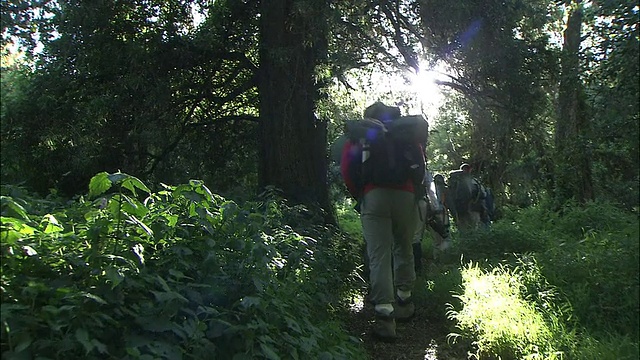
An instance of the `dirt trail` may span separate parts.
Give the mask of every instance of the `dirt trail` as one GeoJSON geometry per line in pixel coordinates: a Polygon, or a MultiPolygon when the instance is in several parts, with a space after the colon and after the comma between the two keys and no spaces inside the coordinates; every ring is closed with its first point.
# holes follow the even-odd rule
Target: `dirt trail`
{"type": "MultiPolygon", "coordinates": [[[[392,343],[381,342],[370,335],[371,323],[374,316],[373,304],[367,303],[361,308],[350,313],[351,318],[346,322],[350,334],[362,340],[371,360],[466,360],[470,349],[469,344],[464,344],[460,342],[453,342],[448,336],[452,330],[451,325],[445,316],[446,308],[445,304],[441,304],[430,302],[426,299],[418,297],[413,297],[416,304],[416,314],[409,322],[397,323],[397,331],[398,337],[396,341],[392,343]]],[[[428,274],[422,273],[418,276],[422,278],[428,274]]],[[[417,282],[423,281],[425,279],[418,279],[417,282]]]]}
{"type": "Polygon", "coordinates": [[[447,335],[449,331],[446,326],[441,320],[430,316],[425,308],[417,308],[415,317],[407,323],[397,323],[397,329],[398,339],[392,343],[386,343],[375,339],[369,334],[370,322],[373,317],[373,305],[368,305],[359,311],[352,313],[353,318],[348,321],[350,334],[363,340],[370,359],[375,360],[462,360],[467,358],[466,353],[461,344],[453,344],[447,341],[447,335]]]}

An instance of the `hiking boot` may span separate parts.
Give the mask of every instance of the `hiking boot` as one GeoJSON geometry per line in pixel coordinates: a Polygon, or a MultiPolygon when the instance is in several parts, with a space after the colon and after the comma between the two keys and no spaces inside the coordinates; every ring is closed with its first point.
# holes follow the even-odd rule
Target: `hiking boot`
{"type": "Polygon", "coordinates": [[[394,314],[386,315],[376,312],[375,315],[375,321],[373,325],[373,336],[379,340],[387,342],[395,341],[397,336],[396,331],[396,324],[394,314]]]}
{"type": "Polygon", "coordinates": [[[393,314],[397,320],[401,322],[410,320],[415,314],[415,305],[411,297],[405,300],[403,300],[396,296],[396,302],[394,308],[393,314]]]}

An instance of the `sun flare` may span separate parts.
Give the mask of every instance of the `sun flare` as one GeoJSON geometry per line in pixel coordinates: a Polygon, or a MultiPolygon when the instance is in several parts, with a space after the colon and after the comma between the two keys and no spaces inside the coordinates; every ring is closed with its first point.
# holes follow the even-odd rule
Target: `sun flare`
{"type": "Polygon", "coordinates": [[[416,73],[411,73],[409,78],[411,91],[415,94],[418,106],[420,107],[420,111],[424,113],[430,117],[436,114],[438,109],[444,98],[437,81],[442,75],[438,72],[434,70],[421,70],[416,73]]]}

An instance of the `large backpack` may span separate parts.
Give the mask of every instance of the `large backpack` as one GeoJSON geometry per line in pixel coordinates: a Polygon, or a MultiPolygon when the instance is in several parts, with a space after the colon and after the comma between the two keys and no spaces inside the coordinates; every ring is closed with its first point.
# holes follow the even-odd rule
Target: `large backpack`
{"type": "Polygon", "coordinates": [[[422,153],[421,144],[426,144],[428,133],[428,124],[422,116],[405,116],[384,123],[376,119],[368,118],[361,120],[351,120],[346,123],[346,131],[349,141],[357,145],[358,151],[354,162],[350,167],[351,177],[361,191],[367,183],[384,187],[402,186],[410,178],[414,184],[415,191],[421,191],[425,168],[424,159],[422,153]]]}
{"type": "Polygon", "coordinates": [[[447,207],[453,211],[455,215],[469,212],[469,205],[473,198],[473,177],[469,174],[461,170],[454,170],[449,173],[449,179],[447,203],[447,207]]]}

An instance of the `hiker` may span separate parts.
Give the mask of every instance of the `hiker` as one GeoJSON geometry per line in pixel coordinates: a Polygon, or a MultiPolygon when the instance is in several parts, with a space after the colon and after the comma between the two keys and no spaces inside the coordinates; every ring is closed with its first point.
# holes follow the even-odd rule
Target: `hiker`
{"type": "Polygon", "coordinates": [[[485,190],[478,180],[473,177],[471,173],[472,168],[469,164],[463,163],[458,170],[450,171],[449,177],[448,206],[451,211],[454,220],[458,228],[462,231],[476,228],[480,225],[482,216],[487,213],[485,200],[486,196],[485,190]]]}
{"type": "MultiPolygon", "coordinates": [[[[418,227],[415,234],[413,246],[414,256],[414,265],[416,272],[421,271],[422,265],[422,249],[421,242],[424,236],[424,232],[428,226],[433,237],[434,255],[434,259],[437,252],[446,250],[450,246],[448,214],[442,201],[442,197],[437,194],[443,194],[442,189],[438,192],[438,186],[430,171],[426,170],[424,183],[426,195],[419,201],[419,212],[418,227]]],[[[436,175],[436,178],[444,184],[444,178],[440,175],[436,175]]]]}
{"type": "Polygon", "coordinates": [[[370,301],[374,304],[375,316],[373,335],[383,340],[392,340],[396,338],[396,320],[407,320],[414,315],[415,309],[411,296],[415,278],[412,242],[415,233],[418,208],[417,201],[422,195],[421,182],[424,177],[425,165],[423,150],[428,131],[426,120],[420,116],[401,117],[400,109],[378,102],[365,109],[364,120],[347,123],[350,140],[344,144],[341,161],[341,171],[348,190],[357,201],[369,261],[370,301]]]}
{"type": "Polygon", "coordinates": [[[449,211],[445,205],[446,199],[447,185],[444,179],[444,176],[440,174],[436,174],[433,181],[435,190],[435,196],[439,204],[439,206],[433,217],[431,224],[432,233],[434,241],[434,246],[433,257],[436,258],[441,253],[446,251],[451,245],[450,232],[449,211]]]}
{"type": "Polygon", "coordinates": [[[472,196],[470,204],[470,209],[471,217],[473,220],[474,228],[483,223],[487,228],[490,224],[489,212],[487,204],[487,190],[471,173],[472,167],[468,164],[465,163],[461,165],[460,169],[467,173],[472,178],[472,196]]]}

